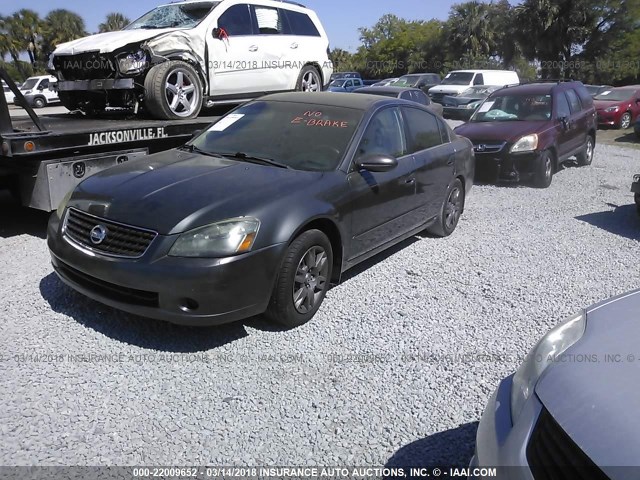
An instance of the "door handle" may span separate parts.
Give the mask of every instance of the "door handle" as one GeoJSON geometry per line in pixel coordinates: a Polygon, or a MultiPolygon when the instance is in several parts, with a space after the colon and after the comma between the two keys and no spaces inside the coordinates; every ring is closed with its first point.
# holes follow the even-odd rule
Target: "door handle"
{"type": "Polygon", "coordinates": [[[448,167],[449,166],[454,164],[455,158],[455,157],[456,156],[452,155],[448,158],[447,163],[448,167]]]}
{"type": "Polygon", "coordinates": [[[299,45],[298,44],[294,42],[294,44],[293,42],[290,46],[291,49],[297,49],[299,45]]]}
{"type": "Polygon", "coordinates": [[[249,47],[249,51],[252,52],[256,52],[258,50],[258,46],[257,45],[253,45],[249,47]]]}

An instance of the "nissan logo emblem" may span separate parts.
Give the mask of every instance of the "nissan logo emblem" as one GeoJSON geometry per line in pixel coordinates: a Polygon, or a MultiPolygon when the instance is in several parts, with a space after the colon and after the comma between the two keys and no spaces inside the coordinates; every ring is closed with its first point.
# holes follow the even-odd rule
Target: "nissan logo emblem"
{"type": "Polygon", "coordinates": [[[480,152],[484,152],[486,149],[486,145],[482,144],[476,146],[476,151],[480,152]]]}
{"type": "Polygon", "coordinates": [[[91,241],[94,245],[98,245],[102,243],[105,239],[107,235],[107,230],[105,226],[101,225],[96,225],[90,232],[89,236],[91,241]]]}

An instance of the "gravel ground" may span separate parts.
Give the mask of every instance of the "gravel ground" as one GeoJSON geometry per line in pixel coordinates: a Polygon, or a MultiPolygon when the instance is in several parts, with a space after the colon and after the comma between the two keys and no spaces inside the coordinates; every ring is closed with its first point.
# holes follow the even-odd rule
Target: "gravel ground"
{"type": "Polygon", "coordinates": [[[306,327],[283,332],[259,318],[221,328],[187,329],[123,314],[85,298],[62,285],[52,273],[44,238],[46,214],[10,208],[7,198],[0,199],[0,305],[4,314],[0,323],[0,465],[222,464],[227,465],[400,465],[467,464],[473,450],[477,422],[492,391],[545,332],[564,317],[593,302],[640,286],[637,257],[640,226],[629,190],[632,174],[640,171],[639,151],[599,144],[592,167],[566,169],[557,174],[550,189],[482,185],[474,187],[457,232],[446,240],[417,236],[350,273],[344,282],[330,291],[318,315],[306,327]]]}

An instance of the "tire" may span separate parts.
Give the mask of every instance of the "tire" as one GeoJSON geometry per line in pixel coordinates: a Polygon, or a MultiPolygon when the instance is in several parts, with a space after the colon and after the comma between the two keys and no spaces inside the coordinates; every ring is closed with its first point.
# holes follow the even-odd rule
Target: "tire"
{"type": "Polygon", "coordinates": [[[303,233],[292,242],[288,249],[279,271],[269,305],[265,314],[268,319],[281,324],[289,328],[293,328],[303,325],[313,317],[319,308],[329,287],[333,263],[333,255],[330,241],[324,233],[318,230],[310,230],[303,233]],[[320,261],[321,255],[323,259],[319,269],[315,267],[309,270],[308,266],[320,261]],[[301,277],[309,283],[298,281],[301,277]],[[311,292],[310,296],[304,292],[311,292]]]}
{"type": "Polygon", "coordinates": [[[46,99],[45,99],[42,97],[36,97],[33,101],[33,108],[42,108],[46,106],[47,104],[46,99]]]}
{"type": "Polygon", "coordinates": [[[322,89],[322,84],[321,77],[317,69],[310,65],[306,65],[301,71],[298,78],[296,85],[296,91],[309,92],[320,92],[322,89]]]}
{"type": "Polygon", "coordinates": [[[631,115],[629,112],[625,112],[620,119],[618,126],[619,129],[627,129],[630,127],[631,123],[631,115]]]}
{"type": "Polygon", "coordinates": [[[640,194],[636,193],[634,195],[634,200],[636,205],[636,209],[639,216],[640,214],[640,194]]]}
{"type": "Polygon", "coordinates": [[[430,234],[441,237],[446,237],[452,234],[457,226],[460,216],[464,209],[465,195],[464,188],[460,179],[456,178],[448,188],[447,192],[438,216],[436,223],[429,227],[427,230],[430,234]]]}
{"type": "Polygon", "coordinates": [[[544,151],[538,160],[535,168],[533,184],[536,188],[548,188],[551,184],[554,172],[554,163],[552,154],[548,151],[544,151]]]}
{"type": "Polygon", "coordinates": [[[169,61],[155,66],[147,73],[144,83],[146,94],[144,102],[146,108],[153,117],[160,119],[183,119],[194,118],[199,114],[203,101],[203,88],[199,75],[193,67],[184,61],[169,61]]]}
{"type": "Polygon", "coordinates": [[[585,147],[583,151],[576,155],[576,158],[579,166],[587,166],[591,164],[593,158],[595,145],[595,141],[592,135],[588,135],[586,141],[585,147]]]}

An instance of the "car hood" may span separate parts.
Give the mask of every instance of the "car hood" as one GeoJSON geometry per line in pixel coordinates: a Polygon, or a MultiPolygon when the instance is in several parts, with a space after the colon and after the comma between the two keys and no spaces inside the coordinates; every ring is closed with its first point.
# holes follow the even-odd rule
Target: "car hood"
{"type": "Polygon", "coordinates": [[[54,55],[71,55],[88,52],[97,51],[101,53],[109,53],[130,44],[144,41],[166,33],[177,31],[181,29],[170,28],[165,29],[139,29],[125,30],[103,33],[89,36],[58,45],[54,52],[54,55]]]}
{"type": "MultiPolygon", "coordinates": [[[[640,456],[640,361],[638,343],[640,336],[640,290],[595,305],[587,310],[587,327],[583,338],[562,356],[568,361],[556,362],[546,371],[536,387],[536,393],[548,411],[579,447],[599,466],[637,466],[640,456]]],[[[613,479],[636,478],[635,472],[601,468],[613,479]]]]}
{"type": "Polygon", "coordinates": [[[436,93],[453,94],[457,94],[469,88],[469,85],[437,85],[429,88],[429,93],[433,94],[436,93]]]}
{"type": "Polygon", "coordinates": [[[468,138],[473,142],[474,140],[489,141],[496,140],[494,141],[513,143],[523,136],[534,133],[540,134],[541,128],[541,122],[515,121],[500,121],[498,122],[471,122],[463,124],[454,129],[456,134],[464,136],[468,138]]]}
{"type": "Polygon", "coordinates": [[[105,170],[88,178],[77,187],[69,204],[89,213],[115,221],[154,230],[162,234],[175,234],[224,219],[253,215],[259,216],[261,210],[267,208],[269,204],[308,188],[323,176],[322,172],[307,172],[247,163],[224,158],[211,157],[180,150],[169,150],[105,170]]]}
{"type": "Polygon", "coordinates": [[[442,100],[444,104],[445,103],[456,105],[466,105],[470,103],[482,100],[487,97],[477,96],[467,96],[463,97],[459,96],[444,96],[442,100]]]}
{"type": "Polygon", "coordinates": [[[344,92],[347,90],[343,87],[341,87],[331,86],[327,88],[327,91],[332,92],[344,92]]]}

